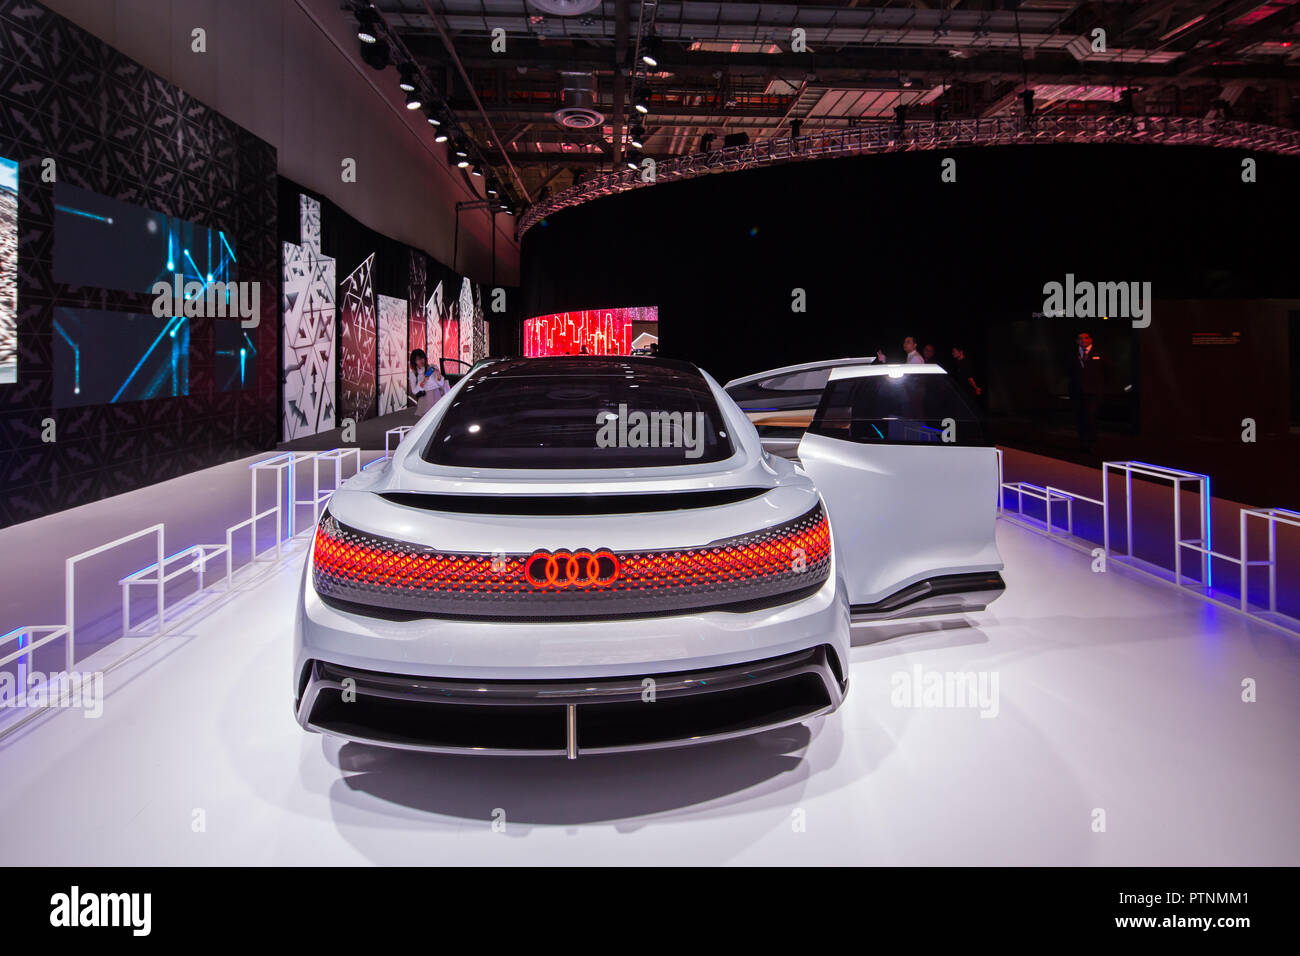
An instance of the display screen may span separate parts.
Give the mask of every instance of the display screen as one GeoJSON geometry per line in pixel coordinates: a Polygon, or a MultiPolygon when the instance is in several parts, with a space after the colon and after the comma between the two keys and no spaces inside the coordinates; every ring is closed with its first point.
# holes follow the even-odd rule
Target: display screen
{"type": "MultiPolygon", "coordinates": [[[[182,316],[163,316],[58,307],[54,309],[53,359],[54,363],[54,407],[64,408],[189,395],[189,353],[190,321],[182,316]]],[[[239,331],[238,323],[218,323],[233,326],[239,331]]]]}
{"type": "Polygon", "coordinates": [[[524,321],[523,340],[524,356],[633,354],[635,339],[638,343],[637,352],[650,353],[652,344],[657,346],[657,306],[576,311],[566,312],[530,318],[524,321]]]}
{"type": "Polygon", "coordinates": [[[18,164],[13,160],[0,156],[0,384],[13,383],[17,378],[17,261],[18,233],[17,224],[18,164]]]}
{"type": "Polygon", "coordinates": [[[174,274],[182,274],[185,282],[228,282],[237,279],[237,260],[230,236],[216,230],[60,182],[55,186],[54,279],[63,284],[137,292],[150,292],[157,281],[172,282],[174,274]]]}
{"type": "Polygon", "coordinates": [[[215,321],[215,353],[214,374],[218,391],[238,391],[253,387],[256,379],[256,366],[257,352],[250,330],[244,329],[239,322],[224,320],[215,321]]]}

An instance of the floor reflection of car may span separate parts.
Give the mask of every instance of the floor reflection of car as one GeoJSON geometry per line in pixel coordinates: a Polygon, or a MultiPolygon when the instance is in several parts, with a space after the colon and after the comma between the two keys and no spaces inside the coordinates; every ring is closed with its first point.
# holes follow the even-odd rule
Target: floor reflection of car
{"type": "Polygon", "coordinates": [[[765,450],[792,460],[813,479],[828,508],[855,621],[983,608],[1003,592],[1002,563],[995,544],[997,485],[996,451],[987,440],[981,419],[940,365],[880,365],[867,357],[820,362],[771,370],[732,381],[724,387],[758,429],[765,450]]]}

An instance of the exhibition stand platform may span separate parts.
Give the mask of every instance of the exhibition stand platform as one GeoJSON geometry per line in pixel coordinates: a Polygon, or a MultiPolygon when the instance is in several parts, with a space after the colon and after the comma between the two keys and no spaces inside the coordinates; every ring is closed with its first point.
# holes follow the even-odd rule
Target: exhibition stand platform
{"type": "MultiPolygon", "coordinates": [[[[0,820],[10,864],[301,864],[722,863],[767,864],[1285,865],[1300,851],[1292,801],[1300,765],[1300,655],[1294,633],[1114,560],[1101,572],[1092,553],[1005,509],[996,535],[1005,563],[1006,594],[983,613],[855,626],[847,702],[835,716],[745,739],[666,751],[563,759],[451,756],[395,751],[304,733],[291,714],[292,614],[311,526],[311,456],[286,466],[279,452],[215,468],[0,531],[7,568],[6,626],[59,621],[64,597],[63,563],[40,564],[55,540],[69,556],[164,521],[168,555],[197,542],[223,542],[226,529],[275,498],[304,501],[292,535],[282,506],[252,553],[237,555],[228,581],[224,555],[215,555],[205,589],[167,597],[167,624],[155,627],[147,547],[136,566],[103,550],[79,564],[77,667],[88,670],[107,660],[101,712],[49,708],[0,738],[0,820]],[[141,565],[146,573],[129,622],[133,636],[82,644],[82,635],[120,619],[119,581],[141,565]],[[250,506],[250,476],[268,471],[258,494],[250,506]],[[295,468],[299,489],[290,496],[286,476],[295,468]]],[[[192,553],[163,587],[196,578],[192,553]]],[[[63,642],[53,639],[36,654],[60,659],[63,642]]]]}

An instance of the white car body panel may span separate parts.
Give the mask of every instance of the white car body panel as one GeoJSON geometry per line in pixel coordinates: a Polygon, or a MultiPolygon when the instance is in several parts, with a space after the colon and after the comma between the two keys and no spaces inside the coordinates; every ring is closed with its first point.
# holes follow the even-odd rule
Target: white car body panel
{"type": "Polygon", "coordinates": [[[1004,566],[995,544],[996,460],[992,448],[858,445],[811,433],[801,439],[799,459],[820,490],[831,518],[844,582],[852,605],[873,604],[914,583],[938,576],[979,571],[1000,571],[1004,566]],[[954,474],[964,479],[955,483],[954,474]]]}
{"type": "MultiPolygon", "coordinates": [[[[835,709],[842,698],[850,644],[848,602],[839,582],[832,534],[827,577],[822,584],[754,609],[693,609],[626,617],[526,619],[419,616],[402,620],[322,598],[312,580],[316,542],[304,568],[297,615],[294,677],[297,717],[304,727],[358,740],[437,751],[470,749],[504,753],[533,752],[499,747],[450,747],[383,738],[319,718],[318,701],[338,687],[337,668],[393,677],[405,686],[426,678],[443,693],[463,693],[456,681],[483,681],[491,693],[527,693],[540,682],[580,682],[563,688],[580,710],[603,699],[581,697],[588,681],[593,694],[608,692],[609,682],[739,667],[730,681],[743,683],[746,669],[794,656],[793,680],[804,670],[828,689],[824,705],[762,725],[779,726],[835,709]],[[832,653],[820,667],[799,663],[808,653],[823,654],[832,653]]],[[[583,469],[464,468],[428,462],[421,454],[445,414],[461,399],[467,379],[460,381],[406,434],[390,461],[370,468],[348,481],[329,500],[331,520],[374,536],[425,545],[446,553],[475,555],[603,548],[618,552],[663,551],[700,546],[786,524],[819,507],[820,499],[810,479],[789,462],[766,455],[752,426],[716,382],[704,375],[734,452],[724,460],[659,467],[583,469]],[[667,510],[620,512],[617,496],[731,491],[756,490],[752,497],[667,510]],[[611,507],[596,514],[514,514],[490,501],[498,496],[592,498],[611,507]],[[437,510],[409,504],[423,495],[466,496],[491,512],[437,510]]],[[[679,745],[751,731],[713,728],[706,733],[659,743],[585,748],[603,751],[679,745]]],[[[577,719],[569,756],[575,756],[584,723],[577,719]]],[[[703,679],[691,693],[706,697],[703,679]]]]}
{"type": "MultiPolygon", "coordinates": [[[[429,550],[478,563],[488,555],[607,549],[625,555],[702,547],[784,526],[824,507],[831,532],[828,546],[822,524],[818,576],[809,587],[787,592],[790,565],[773,577],[776,598],[723,609],[712,585],[696,592],[705,606],[693,608],[660,591],[647,598],[665,610],[593,617],[582,591],[546,606],[562,617],[514,617],[469,591],[470,612],[445,613],[459,583],[399,598],[384,584],[322,598],[313,575],[317,541],[308,557],[298,600],[294,675],[296,714],[305,728],[384,745],[443,751],[541,752],[524,748],[432,744],[355,728],[346,706],[335,703],[346,672],[368,682],[367,699],[464,714],[478,703],[549,708],[558,693],[570,713],[567,754],[576,757],[583,732],[582,711],[599,722],[609,699],[624,708],[645,674],[669,681],[672,701],[700,707],[814,679],[825,697],[753,712],[745,728],[708,723],[708,731],[661,741],[592,745],[595,752],[677,746],[792,723],[836,709],[847,686],[852,605],[870,604],[921,581],[1002,567],[991,537],[995,478],[992,449],[859,444],[808,433],[798,446],[802,465],[768,454],[744,411],[705,373],[734,453],[719,461],[639,468],[470,468],[437,464],[422,457],[443,416],[466,399],[464,378],[406,434],[389,462],[369,468],[344,484],[328,501],[331,555],[362,539],[363,565],[342,565],[328,581],[341,581],[396,549],[424,575],[429,550]],[[547,498],[579,499],[581,513],[549,513],[528,503],[547,498]],[[618,496],[693,494],[688,505],[641,504],[618,496]],[[488,699],[473,699],[479,681],[488,699]],[[340,599],[351,592],[366,604],[340,599]],[[723,501],[700,493],[723,492],[723,501]]],[[[829,380],[892,369],[855,361],[830,373],[829,380]]],[[[669,711],[621,712],[635,726],[669,711]]],[[[509,377],[509,366],[498,365],[481,374],[509,377]]],[[[938,367],[914,366],[908,374],[943,373],[938,367]]]]}
{"type": "MultiPolygon", "coordinates": [[[[937,444],[862,444],[810,432],[804,435],[797,450],[800,467],[810,475],[822,496],[831,520],[843,580],[851,607],[875,604],[918,582],[949,575],[1002,571],[1004,566],[995,541],[997,488],[995,448],[937,444]]],[[[943,369],[934,365],[876,365],[834,369],[830,382],[867,376],[946,375],[943,369]]]]}

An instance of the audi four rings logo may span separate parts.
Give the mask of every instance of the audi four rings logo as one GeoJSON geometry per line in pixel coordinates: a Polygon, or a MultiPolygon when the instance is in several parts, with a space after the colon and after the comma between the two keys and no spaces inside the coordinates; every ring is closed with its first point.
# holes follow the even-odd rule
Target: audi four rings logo
{"type": "Polygon", "coordinates": [[[619,559],[607,548],[594,551],[586,550],[573,551],[559,550],[554,552],[537,551],[526,560],[523,570],[523,576],[528,582],[538,588],[553,589],[586,588],[611,585],[618,577],[620,568],[619,559]]]}

